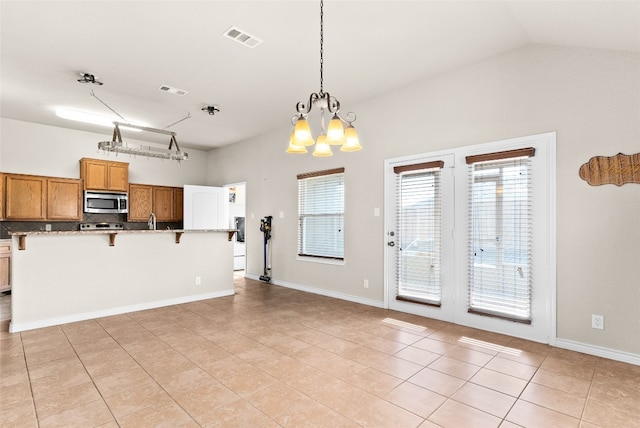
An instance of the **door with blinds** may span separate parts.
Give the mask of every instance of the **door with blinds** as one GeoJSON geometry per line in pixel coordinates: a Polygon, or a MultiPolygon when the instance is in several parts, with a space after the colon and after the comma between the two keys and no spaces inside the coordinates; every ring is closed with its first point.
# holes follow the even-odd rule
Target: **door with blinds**
{"type": "Polygon", "coordinates": [[[387,160],[385,167],[385,305],[391,309],[547,343],[555,334],[555,132],[453,149],[448,151],[387,160]]]}
{"type": "Polygon", "coordinates": [[[402,311],[451,321],[453,307],[452,302],[451,264],[451,233],[453,213],[452,171],[453,155],[443,155],[433,158],[413,159],[409,161],[401,161],[391,166],[389,170],[392,175],[389,191],[393,196],[393,210],[387,210],[387,214],[392,217],[392,227],[387,232],[388,299],[390,308],[402,311]]]}

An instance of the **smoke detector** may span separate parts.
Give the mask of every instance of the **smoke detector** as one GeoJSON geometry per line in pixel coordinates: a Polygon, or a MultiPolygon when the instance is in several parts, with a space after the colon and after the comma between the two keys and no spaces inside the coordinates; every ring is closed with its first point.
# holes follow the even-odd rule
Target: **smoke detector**
{"type": "Polygon", "coordinates": [[[245,46],[250,48],[254,48],[260,44],[262,40],[256,37],[251,35],[244,31],[232,25],[223,35],[245,46]]]}

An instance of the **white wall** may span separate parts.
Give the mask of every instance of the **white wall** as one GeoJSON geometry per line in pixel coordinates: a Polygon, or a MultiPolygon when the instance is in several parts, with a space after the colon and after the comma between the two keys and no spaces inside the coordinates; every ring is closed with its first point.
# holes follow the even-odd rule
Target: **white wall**
{"type": "MultiPolygon", "coordinates": [[[[105,128],[105,133],[94,133],[61,128],[2,118],[0,122],[0,171],[6,172],[72,178],[79,178],[79,160],[84,157],[129,162],[129,181],[133,183],[175,186],[181,186],[185,184],[206,184],[207,153],[199,150],[185,149],[189,156],[189,161],[179,163],[174,161],[114,154],[106,155],[96,149],[98,142],[111,139],[111,130],[105,128]]],[[[149,143],[125,138],[124,141],[136,144],[153,145],[149,143]]],[[[161,147],[167,149],[169,140],[166,145],[161,147]]]]}
{"type": "Polygon", "coordinates": [[[227,232],[188,232],[183,234],[179,244],[175,244],[175,234],[171,232],[134,232],[117,234],[114,247],[109,246],[109,234],[47,234],[26,236],[26,250],[18,250],[17,238],[13,237],[12,254],[12,305],[11,331],[13,332],[163,306],[229,295],[233,295],[233,243],[229,241],[227,232]],[[195,284],[197,275],[201,283],[195,284]]]}
{"type": "MultiPolygon", "coordinates": [[[[272,278],[283,283],[303,285],[372,302],[383,302],[384,242],[383,218],[373,216],[374,208],[383,208],[383,160],[389,158],[555,131],[557,137],[557,336],[565,340],[640,355],[640,184],[592,187],[578,177],[579,166],[593,156],[637,153],[640,149],[640,54],[599,50],[531,46],[437,76],[356,105],[340,98],[344,110],[358,113],[357,127],[364,149],[360,153],[336,153],[332,158],[318,159],[308,155],[285,155],[290,128],[212,151],[208,163],[208,185],[247,181],[247,211],[248,275],[259,275],[262,269],[259,218],[274,215],[272,245],[273,250],[272,278]],[[335,266],[296,261],[297,219],[297,173],[345,166],[346,192],[345,225],[345,266],[335,266]],[[591,314],[605,315],[605,331],[591,329],[591,314]],[[369,289],[362,288],[364,279],[369,279],[369,289]]],[[[290,100],[293,115],[297,100],[290,100]]]]}

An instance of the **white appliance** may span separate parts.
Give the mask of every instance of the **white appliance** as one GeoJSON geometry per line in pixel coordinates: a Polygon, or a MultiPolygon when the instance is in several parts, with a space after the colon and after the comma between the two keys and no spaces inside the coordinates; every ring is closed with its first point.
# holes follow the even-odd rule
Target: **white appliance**
{"type": "Polygon", "coordinates": [[[217,187],[190,185],[184,185],[184,211],[183,226],[185,230],[229,229],[229,204],[228,189],[221,187],[217,187]]]}

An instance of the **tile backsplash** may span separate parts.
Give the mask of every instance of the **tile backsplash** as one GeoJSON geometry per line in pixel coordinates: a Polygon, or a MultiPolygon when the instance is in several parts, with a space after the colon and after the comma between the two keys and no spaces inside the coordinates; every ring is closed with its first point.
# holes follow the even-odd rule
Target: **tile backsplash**
{"type": "MultiPolygon", "coordinates": [[[[80,222],[26,221],[2,221],[0,224],[0,239],[10,239],[9,232],[46,231],[46,224],[51,225],[51,231],[72,231],[79,230],[79,226],[80,222]]],[[[148,227],[146,222],[126,222],[126,214],[97,214],[85,213],[82,222],[97,223],[103,222],[118,223],[124,223],[124,230],[146,230],[148,227]]],[[[156,226],[157,230],[168,229],[182,229],[184,223],[180,222],[158,222],[156,226]]]]}

